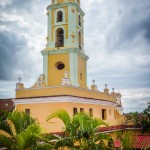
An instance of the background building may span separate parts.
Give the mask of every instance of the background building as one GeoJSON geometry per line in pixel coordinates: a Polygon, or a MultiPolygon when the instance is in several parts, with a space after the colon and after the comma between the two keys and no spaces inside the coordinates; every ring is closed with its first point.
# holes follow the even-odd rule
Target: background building
{"type": "Polygon", "coordinates": [[[13,102],[12,99],[0,99],[0,111],[13,111],[15,107],[13,102]]]}

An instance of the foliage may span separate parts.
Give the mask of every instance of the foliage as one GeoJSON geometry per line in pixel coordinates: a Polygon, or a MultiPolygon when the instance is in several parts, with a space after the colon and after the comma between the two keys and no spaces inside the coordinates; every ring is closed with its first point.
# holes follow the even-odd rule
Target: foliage
{"type": "Polygon", "coordinates": [[[137,127],[141,126],[141,119],[142,113],[136,112],[132,112],[125,115],[126,118],[125,121],[125,125],[127,125],[129,123],[133,123],[135,127],[137,127]]]}
{"type": "Polygon", "coordinates": [[[0,129],[3,130],[10,132],[11,132],[8,124],[7,125],[6,118],[8,117],[9,113],[8,111],[0,111],[0,129]]]}
{"type": "Polygon", "coordinates": [[[134,144],[134,135],[133,137],[131,133],[133,132],[127,131],[118,131],[116,132],[118,137],[117,137],[121,142],[121,149],[128,149],[128,150],[132,148],[134,144]]]}
{"type": "Polygon", "coordinates": [[[132,112],[128,114],[126,114],[126,117],[125,124],[131,123],[130,122],[134,124],[135,127],[141,127],[143,132],[147,132],[150,133],[150,104],[147,109],[146,109],[141,113],[136,112],[132,112]]]}
{"type": "Polygon", "coordinates": [[[4,120],[6,120],[7,117],[9,113],[8,111],[0,111],[0,122],[4,120]]]}
{"type": "Polygon", "coordinates": [[[16,150],[14,149],[21,150],[25,150],[31,147],[34,147],[38,140],[42,132],[42,130],[35,120],[35,119],[32,118],[27,114],[23,112],[19,112],[16,111],[9,113],[6,119],[7,120],[3,120],[0,127],[0,147],[5,147],[10,150],[16,150]],[[3,128],[6,126],[7,126],[7,128],[3,128]]]}
{"type": "Polygon", "coordinates": [[[107,125],[102,121],[100,120],[95,118],[91,118],[91,117],[84,113],[79,113],[77,114],[71,119],[68,113],[64,110],[59,110],[54,113],[50,115],[49,115],[47,120],[50,120],[54,118],[58,118],[62,120],[65,126],[64,129],[64,134],[62,138],[56,142],[55,148],[57,149],[61,147],[67,147],[70,149],[92,150],[94,150],[102,148],[103,145],[103,149],[107,147],[105,145],[104,143],[102,144],[103,140],[107,140],[107,142],[110,138],[108,135],[100,133],[97,132],[99,127],[102,125],[107,125]]]}
{"type": "Polygon", "coordinates": [[[53,150],[53,148],[50,144],[44,143],[40,144],[39,144],[34,148],[32,149],[34,150],[53,150]]]}
{"type": "Polygon", "coordinates": [[[150,133],[150,106],[149,104],[148,108],[143,111],[143,115],[144,117],[142,119],[141,123],[143,132],[147,132],[150,133]]]}

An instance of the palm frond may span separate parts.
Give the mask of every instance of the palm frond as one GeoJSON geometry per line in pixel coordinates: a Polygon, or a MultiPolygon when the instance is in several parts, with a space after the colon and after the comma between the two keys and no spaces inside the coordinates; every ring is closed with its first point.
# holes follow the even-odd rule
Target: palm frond
{"type": "Polygon", "coordinates": [[[64,110],[59,110],[51,114],[47,117],[47,121],[48,121],[54,118],[59,118],[66,126],[71,120],[69,114],[64,110]]]}
{"type": "Polygon", "coordinates": [[[37,145],[36,150],[54,150],[52,145],[45,143],[43,144],[41,144],[37,145]]]}
{"type": "Polygon", "coordinates": [[[28,126],[29,125],[34,123],[36,121],[34,119],[29,116],[29,115],[24,112],[19,112],[15,111],[11,113],[10,113],[8,117],[8,120],[11,120],[13,123],[16,129],[16,132],[19,134],[22,130],[27,128],[28,126]]]}
{"type": "Polygon", "coordinates": [[[15,138],[16,136],[17,135],[15,126],[11,120],[7,120],[7,123],[10,127],[12,133],[15,138]]]}
{"type": "Polygon", "coordinates": [[[56,149],[64,147],[69,147],[67,148],[74,147],[74,141],[73,143],[72,139],[68,138],[66,138],[59,140],[55,145],[55,147],[56,149]]]}
{"type": "Polygon", "coordinates": [[[42,132],[41,128],[37,125],[35,124],[31,124],[33,125],[29,125],[28,128],[19,134],[18,134],[16,139],[17,141],[17,146],[18,150],[28,149],[29,148],[35,145],[33,144],[36,144],[36,141],[39,137],[42,132]]]}
{"type": "Polygon", "coordinates": [[[98,133],[94,135],[94,142],[95,142],[102,140],[110,140],[110,136],[104,133],[98,133]]]}
{"type": "Polygon", "coordinates": [[[8,138],[11,138],[12,136],[10,134],[3,130],[0,130],[0,135],[4,136],[8,138]]]}
{"type": "Polygon", "coordinates": [[[93,124],[93,128],[96,128],[102,125],[108,126],[108,124],[107,124],[101,120],[97,118],[93,118],[93,122],[92,120],[93,124]]]}
{"type": "Polygon", "coordinates": [[[80,128],[80,130],[85,131],[86,131],[87,126],[90,124],[91,118],[85,113],[80,113],[76,114],[73,118],[73,123],[78,124],[79,124],[80,128]]]}
{"type": "Polygon", "coordinates": [[[12,139],[9,138],[5,136],[1,135],[0,136],[0,148],[4,147],[8,149],[9,150],[13,150],[13,143],[12,139]]]}

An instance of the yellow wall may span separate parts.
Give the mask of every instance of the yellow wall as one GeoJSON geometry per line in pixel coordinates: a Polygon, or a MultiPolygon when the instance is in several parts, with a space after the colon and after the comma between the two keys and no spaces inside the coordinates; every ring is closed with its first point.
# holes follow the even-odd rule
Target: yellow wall
{"type": "MultiPolygon", "coordinates": [[[[65,13],[65,23],[68,23],[68,7],[66,6],[61,8],[64,9],[65,13]]],[[[50,16],[54,19],[51,19],[52,23],[52,25],[54,25],[55,15],[55,11],[59,10],[57,9],[52,9],[51,11],[52,15],[50,16]]]]}
{"type": "MultiPolygon", "coordinates": [[[[84,112],[89,113],[89,109],[92,108],[93,110],[93,117],[101,119],[102,113],[101,115],[101,110],[106,108],[107,112],[110,110],[113,112],[114,112],[115,108],[110,106],[101,106],[89,104],[85,104],[71,103],[46,103],[44,104],[31,104],[21,105],[17,105],[16,109],[20,111],[25,111],[25,109],[30,109],[31,115],[36,118],[37,118],[41,125],[45,128],[46,128],[47,132],[57,132],[62,131],[62,129],[63,125],[61,121],[57,119],[54,119],[48,122],[46,122],[47,116],[52,113],[58,110],[63,109],[67,111],[71,118],[73,115],[73,108],[77,108],[78,110],[78,112],[80,112],[80,108],[84,108],[84,112]]],[[[107,118],[108,120],[105,122],[109,122],[109,125],[118,125],[118,123],[116,120],[114,123],[114,115],[113,113],[111,114],[107,113],[107,118]]]]}
{"type": "Polygon", "coordinates": [[[55,15],[55,13],[56,9],[52,9],[54,10],[51,10],[51,18],[54,18],[52,19],[51,20],[51,25],[54,25],[55,15]]]}
{"type": "Polygon", "coordinates": [[[78,69],[79,67],[78,72],[78,77],[79,81],[78,79],[79,85],[81,87],[86,88],[87,84],[86,86],[86,61],[80,56],[78,56],[78,69]],[[82,77],[81,79],[81,75],[82,73],[82,77]]]}
{"type": "Polygon", "coordinates": [[[54,87],[54,86],[52,87],[38,88],[24,89],[16,90],[16,98],[22,98],[35,97],[52,96],[68,95],[80,97],[96,99],[101,100],[105,100],[109,101],[116,102],[116,98],[110,95],[106,94],[102,92],[91,91],[91,90],[79,88],[78,87],[66,86],[62,86],[56,87],[58,86],[54,87]]]}
{"type": "Polygon", "coordinates": [[[64,3],[64,0],[57,0],[57,3],[64,3]]]}
{"type": "Polygon", "coordinates": [[[69,54],[55,54],[53,55],[49,55],[48,58],[48,86],[52,86],[61,85],[62,81],[61,83],[63,76],[64,78],[64,73],[65,71],[70,72],[69,59],[69,54]],[[63,62],[65,64],[65,68],[62,70],[58,70],[56,66],[57,61],[58,62],[63,62]]]}

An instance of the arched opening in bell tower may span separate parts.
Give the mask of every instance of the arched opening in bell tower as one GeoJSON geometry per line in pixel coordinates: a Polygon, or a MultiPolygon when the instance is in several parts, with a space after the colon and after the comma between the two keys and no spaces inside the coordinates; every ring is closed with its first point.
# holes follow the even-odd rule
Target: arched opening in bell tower
{"type": "Polygon", "coordinates": [[[57,14],[57,22],[62,22],[63,20],[63,12],[62,11],[58,11],[57,14]]]}
{"type": "Polygon", "coordinates": [[[62,28],[58,28],[56,31],[56,38],[55,47],[64,47],[64,30],[62,28]]]}
{"type": "Polygon", "coordinates": [[[81,26],[81,17],[82,16],[78,15],[78,25],[81,26]]]}
{"type": "Polygon", "coordinates": [[[82,50],[82,43],[81,32],[79,30],[78,37],[79,49],[82,50]]]}

